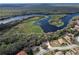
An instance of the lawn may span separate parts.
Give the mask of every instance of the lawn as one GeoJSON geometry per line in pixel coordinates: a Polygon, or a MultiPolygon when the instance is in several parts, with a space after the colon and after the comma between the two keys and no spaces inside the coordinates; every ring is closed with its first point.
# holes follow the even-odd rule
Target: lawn
{"type": "Polygon", "coordinates": [[[42,34],[43,32],[43,31],[40,26],[34,24],[35,22],[44,17],[45,16],[39,16],[37,17],[36,15],[35,17],[27,19],[28,20],[25,20],[19,24],[15,26],[5,33],[8,35],[11,34],[9,35],[17,33],[23,33],[27,34],[34,33],[42,34]]]}
{"type": "Polygon", "coordinates": [[[29,33],[42,33],[44,31],[41,29],[42,28],[38,26],[34,24],[34,23],[40,19],[42,17],[36,17],[29,19],[25,21],[24,20],[22,24],[19,24],[20,27],[18,28],[23,29],[24,32],[29,33]]]}

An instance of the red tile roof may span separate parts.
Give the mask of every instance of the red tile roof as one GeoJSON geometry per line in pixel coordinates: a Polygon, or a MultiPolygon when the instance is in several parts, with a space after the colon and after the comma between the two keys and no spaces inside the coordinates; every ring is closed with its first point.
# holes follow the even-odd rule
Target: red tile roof
{"type": "Polygon", "coordinates": [[[27,55],[27,53],[23,50],[19,52],[15,55],[27,55]]]}

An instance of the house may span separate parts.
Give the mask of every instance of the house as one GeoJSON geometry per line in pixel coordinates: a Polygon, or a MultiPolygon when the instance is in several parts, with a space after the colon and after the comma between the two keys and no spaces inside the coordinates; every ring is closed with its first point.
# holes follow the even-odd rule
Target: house
{"type": "Polygon", "coordinates": [[[77,53],[77,51],[73,48],[69,50],[73,51],[71,52],[77,53]]]}
{"type": "Polygon", "coordinates": [[[77,25],[75,25],[75,29],[79,29],[79,26],[77,25]]]}
{"type": "Polygon", "coordinates": [[[58,41],[61,45],[65,43],[66,43],[64,39],[63,38],[59,38],[61,39],[58,39],[58,41]]]}
{"type": "Polygon", "coordinates": [[[76,21],[78,26],[79,26],[79,20],[76,21]]]}
{"type": "Polygon", "coordinates": [[[71,36],[70,38],[67,34],[64,38],[68,43],[68,44],[72,44],[72,41],[71,36]]]}
{"type": "Polygon", "coordinates": [[[74,34],[68,33],[67,32],[67,37],[68,35],[71,39],[71,41],[74,37],[74,34]]]}
{"type": "Polygon", "coordinates": [[[50,44],[53,48],[54,47],[60,46],[59,42],[57,41],[59,40],[54,40],[50,42],[50,44]]]}
{"type": "Polygon", "coordinates": [[[77,47],[73,49],[77,50],[76,51],[78,55],[79,53],[79,47],[77,47]]]}
{"type": "Polygon", "coordinates": [[[27,55],[26,51],[22,50],[15,55],[27,55]]]}
{"type": "Polygon", "coordinates": [[[74,28],[75,29],[78,31],[79,31],[79,19],[78,21],[77,19],[76,24],[74,28]]]}

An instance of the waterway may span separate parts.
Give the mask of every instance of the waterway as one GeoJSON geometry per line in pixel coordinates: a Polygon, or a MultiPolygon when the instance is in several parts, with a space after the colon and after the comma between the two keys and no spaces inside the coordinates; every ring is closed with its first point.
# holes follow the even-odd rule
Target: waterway
{"type": "MultiPolygon", "coordinates": [[[[11,25],[10,23],[12,23],[12,22],[22,21],[22,20],[29,18],[29,17],[33,17],[33,16],[47,16],[47,17],[41,19],[39,21],[36,22],[35,21],[36,25],[40,26],[45,33],[49,32],[55,32],[55,31],[62,29],[67,26],[67,25],[74,16],[78,16],[79,15],[78,13],[74,13],[74,14],[69,14],[61,18],[60,18],[61,21],[64,22],[64,25],[63,26],[57,27],[58,26],[52,25],[49,23],[49,21],[52,17],[50,15],[40,15],[40,14],[38,14],[36,15],[34,14],[34,15],[23,15],[23,16],[16,16],[16,17],[11,17],[11,18],[5,19],[0,21],[0,27],[2,27],[2,25],[8,26],[7,24],[11,25]]],[[[15,23],[14,23],[15,24],[15,23]]],[[[13,24],[12,25],[13,25],[13,24]]]]}

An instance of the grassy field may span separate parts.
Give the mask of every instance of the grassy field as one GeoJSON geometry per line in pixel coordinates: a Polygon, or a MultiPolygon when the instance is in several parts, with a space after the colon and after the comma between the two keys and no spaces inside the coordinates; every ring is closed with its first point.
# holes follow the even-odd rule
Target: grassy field
{"type": "Polygon", "coordinates": [[[15,26],[5,33],[5,34],[9,35],[17,33],[20,33],[18,34],[23,33],[28,34],[33,33],[42,34],[43,33],[43,29],[42,31],[41,27],[38,26],[33,23],[35,22],[44,17],[45,16],[37,16],[39,17],[35,16],[37,17],[30,18],[27,20],[25,20],[21,23],[15,26]]]}

